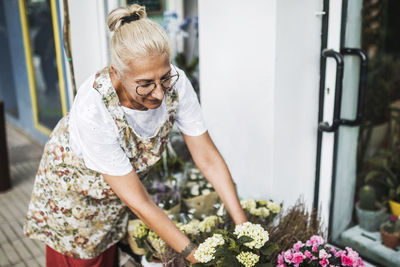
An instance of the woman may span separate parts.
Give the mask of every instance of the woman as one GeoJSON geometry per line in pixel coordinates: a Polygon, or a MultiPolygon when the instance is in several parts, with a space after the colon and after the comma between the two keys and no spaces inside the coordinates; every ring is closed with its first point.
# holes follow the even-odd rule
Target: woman
{"type": "Polygon", "coordinates": [[[216,190],[237,225],[247,220],[239,202],[228,168],[206,131],[196,96],[185,74],[170,64],[170,49],[166,34],[159,25],[146,18],[145,8],[136,4],[125,8],[118,8],[110,13],[108,19],[109,29],[114,32],[111,44],[111,64],[95,75],[89,77],[79,90],[70,113],[58,123],[49,138],[37,174],[24,230],[26,235],[46,242],[46,266],[114,266],[116,258],[116,243],[125,236],[127,223],[127,209],[130,209],[168,244],[192,263],[196,262],[193,256],[196,247],[189,240],[151,199],[140,181],[160,157],[168,141],[174,120],[182,133],[188,148],[197,166],[216,190]]]}

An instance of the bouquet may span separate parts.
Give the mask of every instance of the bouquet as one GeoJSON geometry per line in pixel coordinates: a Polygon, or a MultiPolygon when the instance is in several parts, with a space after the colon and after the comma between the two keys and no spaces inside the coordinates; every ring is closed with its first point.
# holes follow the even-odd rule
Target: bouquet
{"type": "Polygon", "coordinates": [[[247,217],[250,221],[259,223],[263,225],[267,225],[272,222],[275,217],[279,214],[281,210],[281,206],[271,201],[263,200],[253,200],[249,199],[240,201],[242,207],[245,212],[247,217]]]}
{"type": "MultiPolygon", "coordinates": [[[[267,229],[271,224],[275,218],[281,211],[281,205],[279,205],[270,200],[271,201],[263,200],[259,200],[247,199],[245,200],[241,200],[240,203],[249,221],[258,224],[267,229]]],[[[234,223],[231,218],[229,214],[227,213],[223,204],[221,204],[216,214],[224,218],[225,223],[228,228],[234,228],[234,223]]]]}
{"type": "Polygon", "coordinates": [[[268,233],[261,225],[248,222],[236,226],[233,232],[226,230],[217,230],[203,242],[199,244],[194,256],[200,263],[195,264],[194,267],[211,266],[225,266],[238,267],[243,266],[247,267],[258,266],[272,266],[267,262],[267,258],[277,247],[272,243],[266,243],[269,239],[268,233]]]}
{"type": "Polygon", "coordinates": [[[338,250],[333,247],[326,245],[323,238],[320,236],[315,235],[304,243],[300,241],[294,244],[292,248],[278,255],[278,264],[276,267],[304,267],[308,266],[323,267],[340,267],[344,266],[361,267],[365,266],[365,265],[358,253],[347,246],[345,250],[338,250]]]}

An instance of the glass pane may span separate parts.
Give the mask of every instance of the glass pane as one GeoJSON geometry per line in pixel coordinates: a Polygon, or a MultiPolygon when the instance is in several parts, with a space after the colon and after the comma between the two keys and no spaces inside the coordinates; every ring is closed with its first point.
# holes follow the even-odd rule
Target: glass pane
{"type": "MultiPolygon", "coordinates": [[[[338,244],[355,248],[364,257],[378,264],[385,266],[398,266],[400,261],[399,244],[393,248],[389,248],[381,231],[400,232],[400,221],[396,225],[390,223],[390,218],[394,213],[397,220],[399,214],[395,214],[388,202],[395,200],[400,202],[400,103],[400,21],[398,15],[400,11],[400,1],[378,0],[357,0],[348,2],[345,46],[350,47],[360,47],[356,40],[361,34],[361,48],[368,54],[368,68],[363,120],[359,128],[357,147],[357,180],[355,191],[351,193],[357,202],[349,212],[355,211],[351,222],[344,225],[338,244]],[[390,227],[382,228],[383,223],[390,227]]],[[[355,70],[354,64],[345,63],[345,68],[355,70]]],[[[351,190],[349,185],[347,191],[338,193],[345,195],[351,190]]],[[[346,209],[346,203],[342,203],[341,209],[346,209]]],[[[359,74],[354,70],[354,80],[359,74]]],[[[348,171],[351,167],[347,166],[342,172],[348,171]]],[[[356,83],[348,79],[346,84],[356,83]]],[[[337,220],[344,220],[340,216],[337,220]]],[[[341,202],[335,200],[335,204],[341,202]]],[[[351,205],[352,201],[346,201],[351,205]]]]}
{"type": "Polygon", "coordinates": [[[0,65],[0,98],[4,103],[6,112],[17,118],[19,117],[17,104],[16,91],[13,77],[13,71],[11,57],[11,53],[9,43],[9,33],[7,25],[7,20],[4,8],[4,1],[0,1],[0,65]]]}
{"type": "Polygon", "coordinates": [[[52,17],[49,0],[26,0],[27,16],[32,53],[35,79],[37,102],[38,107],[39,123],[51,129],[55,126],[58,121],[62,116],[62,109],[60,95],[56,58],[52,17]]]}

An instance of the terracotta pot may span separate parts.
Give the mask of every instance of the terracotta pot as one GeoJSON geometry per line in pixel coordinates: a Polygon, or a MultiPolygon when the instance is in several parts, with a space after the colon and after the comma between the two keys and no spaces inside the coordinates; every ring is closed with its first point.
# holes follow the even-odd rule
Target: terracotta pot
{"type": "Polygon", "coordinates": [[[396,247],[399,242],[399,238],[398,235],[394,234],[390,234],[383,231],[381,226],[380,230],[382,241],[385,246],[393,249],[394,248],[396,247]]]}
{"type": "Polygon", "coordinates": [[[392,200],[389,200],[389,204],[393,215],[398,217],[400,214],[400,203],[397,202],[392,200]]]}

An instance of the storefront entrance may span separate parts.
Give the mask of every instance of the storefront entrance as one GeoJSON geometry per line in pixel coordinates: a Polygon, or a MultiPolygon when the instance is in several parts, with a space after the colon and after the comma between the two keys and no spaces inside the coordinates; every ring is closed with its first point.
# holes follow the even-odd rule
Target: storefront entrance
{"type": "Polygon", "coordinates": [[[360,198],[360,189],[365,185],[370,185],[374,191],[378,202],[389,209],[380,217],[379,225],[389,219],[391,212],[388,205],[388,200],[398,195],[396,191],[400,180],[400,173],[396,173],[398,167],[389,164],[397,159],[398,119],[400,92],[400,30],[398,16],[400,9],[400,4],[396,1],[372,0],[332,1],[324,0],[325,19],[323,23],[321,83],[316,185],[320,188],[315,193],[314,206],[322,202],[322,212],[326,214],[330,239],[334,244],[352,247],[361,253],[364,258],[386,266],[399,266],[400,258],[396,248],[392,249],[384,246],[378,228],[368,231],[360,226],[360,219],[354,210],[360,198]],[[386,167],[394,173],[392,180],[387,180],[382,171],[386,167]],[[320,186],[328,183],[332,186],[320,186]]]}

